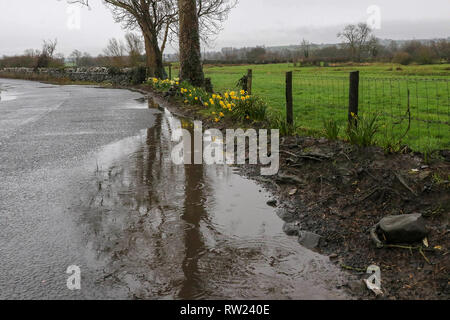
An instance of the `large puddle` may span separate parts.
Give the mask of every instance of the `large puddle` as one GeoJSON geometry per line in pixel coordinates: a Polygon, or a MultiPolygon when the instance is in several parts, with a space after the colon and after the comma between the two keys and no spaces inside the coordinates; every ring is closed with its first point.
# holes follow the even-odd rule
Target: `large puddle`
{"type": "Polygon", "coordinates": [[[173,127],[181,122],[166,110],[157,115],[156,125],[137,136],[123,140],[105,147],[91,164],[93,175],[89,203],[81,205],[78,209],[82,211],[82,222],[87,228],[87,248],[96,255],[93,259],[102,266],[105,275],[101,282],[117,290],[117,295],[125,294],[134,299],[332,299],[347,298],[345,294],[336,288],[345,280],[345,275],[324,257],[300,246],[294,238],[289,237],[282,232],[283,221],[279,218],[275,209],[266,205],[271,196],[257,184],[238,175],[230,166],[176,165],[171,161],[171,149],[176,144],[172,141],[173,127]]]}

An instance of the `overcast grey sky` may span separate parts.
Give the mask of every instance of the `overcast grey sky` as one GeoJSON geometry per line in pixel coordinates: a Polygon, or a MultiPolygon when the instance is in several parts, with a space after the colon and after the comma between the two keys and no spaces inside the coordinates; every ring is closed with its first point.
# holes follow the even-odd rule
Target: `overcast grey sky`
{"type": "MultiPolygon", "coordinates": [[[[330,43],[337,42],[336,35],[345,23],[365,21],[371,16],[367,13],[368,6],[375,5],[380,8],[381,18],[381,28],[375,32],[379,38],[400,39],[413,39],[450,37],[450,0],[271,0],[240,0],[239,4],[231,13],[220,34],[208,50],[231,46],[237,47],[263,45],[267,46],[297,44],[304,38],[316,43],[330,43]]],[[[94,55],[101,53],[110,37],[123,37],[124,32],[119,25],[115,24],[109,11],[100,0],[91,0],[92,6],[91,10],[81,9],[80,28],[69,28],[68,23],[76,27],[76,13],[69,10],[65,0],[0,0],[0,55],[18,54],[29,48],[40,48],[42,40],[58,38],[58,52],[68,54],[75,49],[88,52],[94,55]]],[[[176,45],[167,51],[174,52],[176,45]]]]}

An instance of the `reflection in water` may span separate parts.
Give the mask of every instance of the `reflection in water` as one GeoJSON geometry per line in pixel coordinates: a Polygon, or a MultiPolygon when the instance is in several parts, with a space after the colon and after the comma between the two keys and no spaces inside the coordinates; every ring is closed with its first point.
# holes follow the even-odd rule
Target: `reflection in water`
{"type": "Polygon", "coordinates": [[[184,208],[182,218],[191,227],[185,230],[185,258],[183,262],[183,269],[185,280],[178,296],[183,299],[190,299],[199,297],[203,294],[201,286],[201,272],[198,267],[200,254],[205,251],[205,247],[200,230],[200,222],[207,218],[207,212],[204,207],[205,203],[203,196],[203,165],[185,165],[185,197],[184,208]]]}
{"type": "Polygon", "coordinates": [[[175,144],[174,129],[182,124],[167,111],[157,115],[156,125],[139,135],[108,146],[97,155],[96,168],[91,189],[89,206],[78,206],[84,212],[83,223],[87,228],[87,252],[94,252],[96,263],[102,265],[105,276],[100,282],[109,286],[113,295],[141,299],[234,299],[339,298],[344,296],[334,288],[341,279],[339,271],[323,257],[299,246],[295,239],[288,237],[282,233],[282,220],[278,218],[274,210],[266,205],[268,195],[255,184],[235,174],[231,168],[224,166],[187,165],[179,166],[173,164],[170,157],[172,148],[175,144]]]}

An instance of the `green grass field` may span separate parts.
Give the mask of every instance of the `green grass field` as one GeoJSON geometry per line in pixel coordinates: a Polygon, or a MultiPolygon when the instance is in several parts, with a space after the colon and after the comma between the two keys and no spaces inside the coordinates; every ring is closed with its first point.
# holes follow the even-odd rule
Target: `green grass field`
{"type": "MultiPolygon", "coordinates": [[[[349,72],[360,70],[360,115],[368,117],[374,114],[378,115],[380,130],[377,136],[378,144],[387,144],[403,137],[402,142],[417,151],[428,151],[450,148],[450,64],[415,66],[404,66],[389,64],[379,64],[355,66],[296,67],[292,64],[273,64],[269,65],[234,66],[208,65],[204,67],[206,77],[211,78],[215,91],[219,92],[235,88],[238,81],[250,67],[253,71],[253,94],[263,98],[268,104],[272,112],[285,114],[285,73],[293,70],[294,117],[299,130],[317,132],[322,130],[324,120],[335,119],[343,128],[346,124],[348,103],[349,72]]],[[[173,76],[177,74],[177,66],[173,67],[173,76]]]]}

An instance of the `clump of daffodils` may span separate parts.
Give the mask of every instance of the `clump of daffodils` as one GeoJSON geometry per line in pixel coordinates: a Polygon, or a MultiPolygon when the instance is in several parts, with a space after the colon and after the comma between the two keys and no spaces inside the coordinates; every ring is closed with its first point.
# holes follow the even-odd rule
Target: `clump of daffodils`
{"type": "Polygon", "coordinates": [[[149,78],[147,81],[147,84],[152,86],[155,90],[160,91],[166,91],[172,87],[178,86],[179,84],[179,79],[170,80],[168,79],[149,78]]]}
{"type": "MultiPolygon", "coordinates": [[[[215,122],[219,122],[228,115],[232,116],[235,108],[242,108],[251,101],[252,97],[244,90],[238,91],[227,91],[222,94],[215,93],[211,94],[206,93],[204,90],[196,88],[187,88],[181,87],[179,91],[186,103],[194,105],[199,105],[212,110],[211,113],[212,117],[215,122]]],[[[246,114],[243,119],[247,120],[251,119],[250,115],[246,114]]]]}
{"type": "Polygon", "coordinates": [[[184,104],[189,105],[198,106],[208,111],[213,121],[218,122],[227,117],[236,120],[242,121],[263,120],[265,116],[266,106],[261,100],[250,95],[245,90],[233,91],[229,90],[223,93],[208,93],[202,88],[197,88],[185,83],[180,83],[179,79],[169,80],[164,80],[155,78],[151,78],[147,81],[155,90],[162,91],[166,91],[171,88],[175,88],[184,104]]]}

